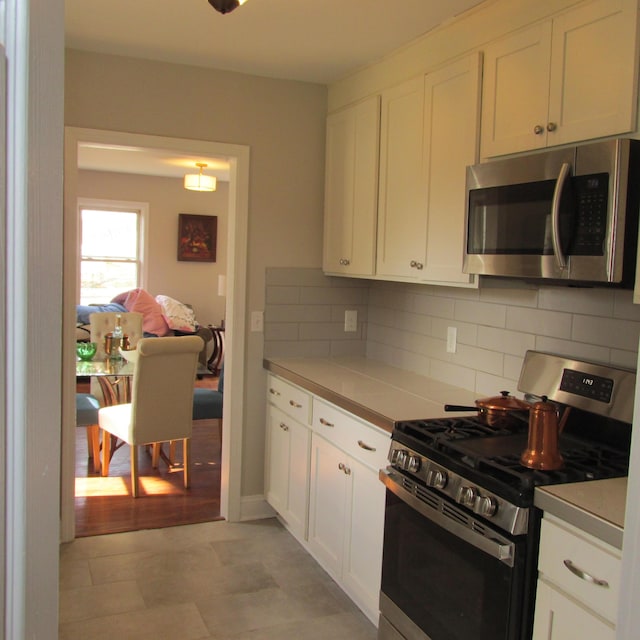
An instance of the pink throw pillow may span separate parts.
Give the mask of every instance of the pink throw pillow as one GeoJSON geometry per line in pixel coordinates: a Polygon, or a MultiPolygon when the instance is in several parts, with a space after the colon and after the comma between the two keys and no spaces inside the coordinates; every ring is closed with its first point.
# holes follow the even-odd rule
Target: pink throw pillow
{"type": "Polygon", "coordinates": [[[143,314],[143,332],[153,334],[160,337],[169,335],[172,333],[163,316],[162,308],[152,295],[143,289],[138,288],[119,295],[113,300],[121,304],[130,312],[139,312],[143,314]]]}

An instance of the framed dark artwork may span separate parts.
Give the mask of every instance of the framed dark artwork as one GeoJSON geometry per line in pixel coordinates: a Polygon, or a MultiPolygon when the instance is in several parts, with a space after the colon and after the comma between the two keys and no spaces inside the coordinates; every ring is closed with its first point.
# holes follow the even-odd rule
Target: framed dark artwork
{"type": "Polygon", "coordinates": [[[217,216],[186,214],[179,214],[178,229],[178,252],[177,257],[178,261],[216,262],[217,229],[217,216]]]}

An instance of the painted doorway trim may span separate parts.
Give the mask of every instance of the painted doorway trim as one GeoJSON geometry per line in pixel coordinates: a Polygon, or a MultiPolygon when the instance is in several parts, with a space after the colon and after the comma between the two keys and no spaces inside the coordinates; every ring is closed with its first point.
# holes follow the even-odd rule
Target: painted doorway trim
{"type": "Polygon", "coordinates": [[[247,263],[249,181],[249,163],[250,155],[249,146],[101,130],[65,127],[64,234],[63,349],[63,419],[61,493],[61,535],[63,542],[75,538],[75,353],[73,345],[75,341],[75,312],[77,280],[77,259],[78,143],[88,142],[170,150],[180,153],[202,154],[226,157],[230,164],[227,251],[227,293],[225,369],[225,399],[223,414],[221,501],[221,515],[231,522],[241,518],[242,435],[244,418],[246,317],[247,263]]]}

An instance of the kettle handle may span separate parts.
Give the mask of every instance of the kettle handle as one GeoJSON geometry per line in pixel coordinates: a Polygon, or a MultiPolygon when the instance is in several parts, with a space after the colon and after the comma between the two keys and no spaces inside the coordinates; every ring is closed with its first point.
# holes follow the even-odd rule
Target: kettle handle
{"type": "Polygon", "coordinates": [[[561,434],[563,430],[567,421],[571,408],[570,406],[566,406],[566,407],[559,421],[558,428],[558,432],[561,434]]]}

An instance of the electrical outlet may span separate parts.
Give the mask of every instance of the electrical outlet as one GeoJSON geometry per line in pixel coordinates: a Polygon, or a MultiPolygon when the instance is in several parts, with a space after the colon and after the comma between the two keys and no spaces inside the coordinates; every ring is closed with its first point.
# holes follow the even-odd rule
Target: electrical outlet
{"type": "Polygon", "coordinates": [[[449,353],[455,353],[457,346],[457,327],[447,327],[447,342],[446,351],[449,353]]]}
{"type": "Polygon", "coordinates": [[[353,332],[357,331],[357,310],[346,310],[344,320],[344,332],[353,332]]]}
{"type": "Polygon", "coordinates": [[[251,314],[251,332],[263,332],[264,326],[264,315],[262,311],[253,311],[251,314]]]}

